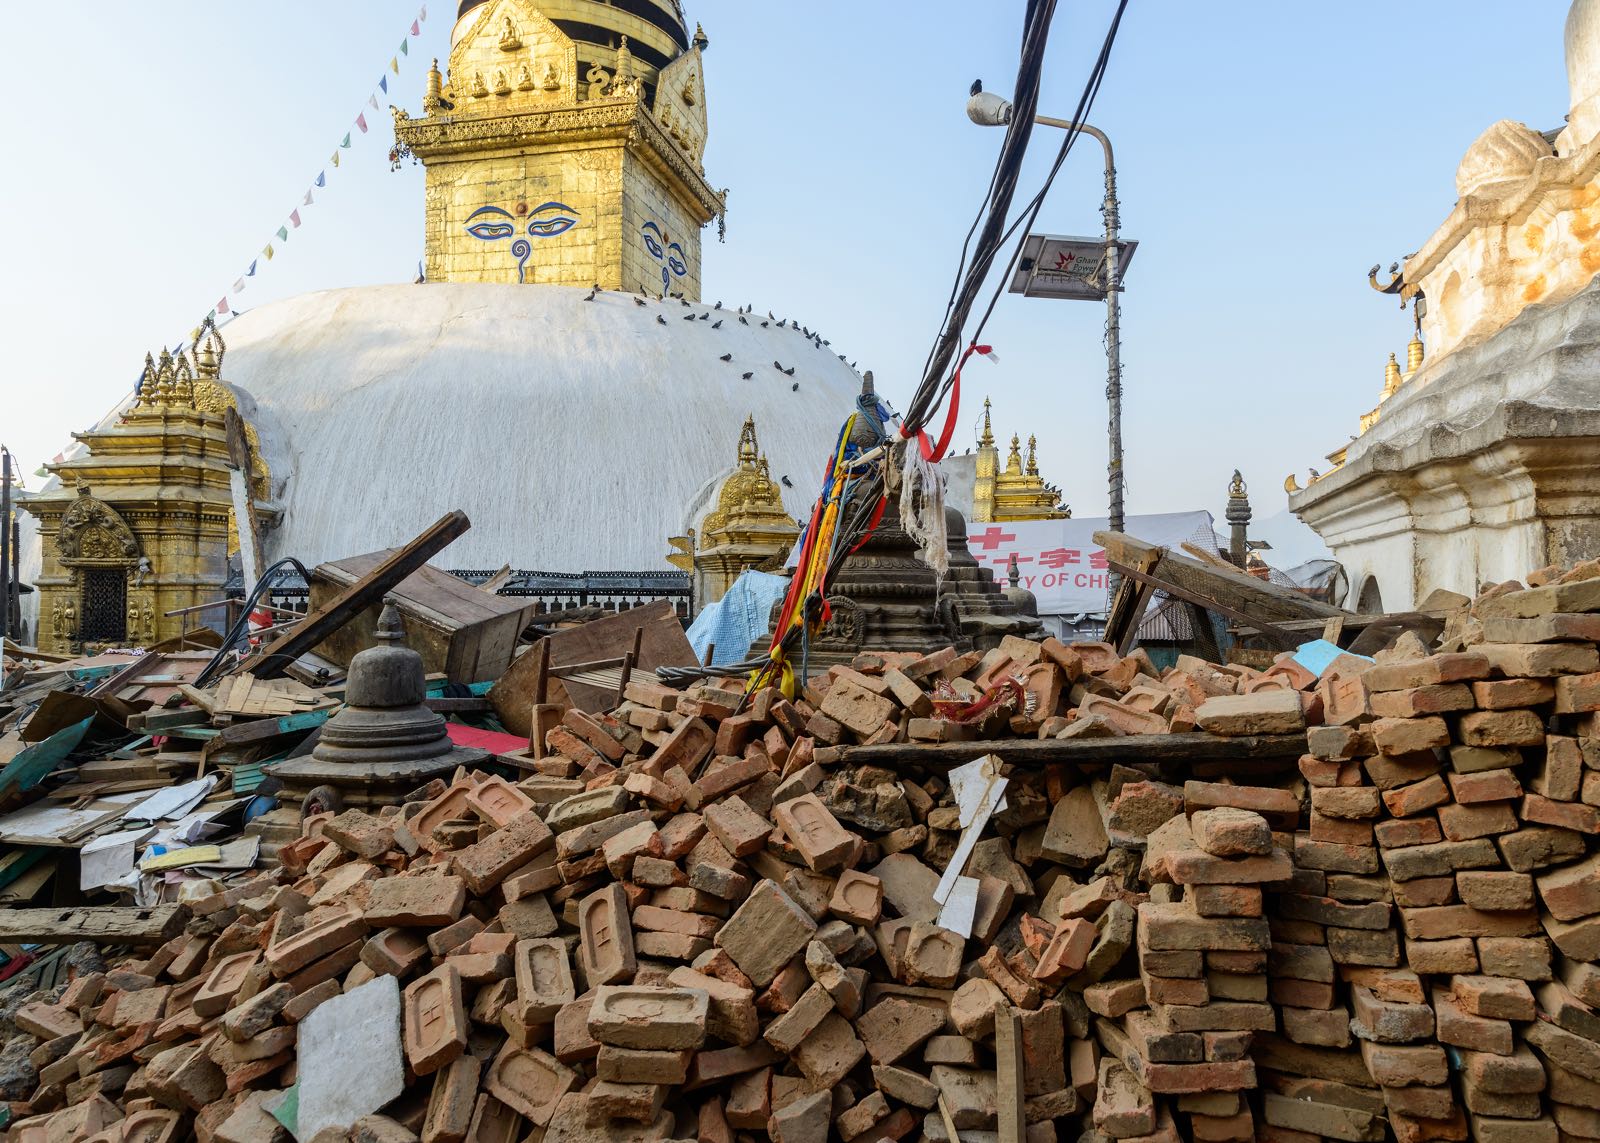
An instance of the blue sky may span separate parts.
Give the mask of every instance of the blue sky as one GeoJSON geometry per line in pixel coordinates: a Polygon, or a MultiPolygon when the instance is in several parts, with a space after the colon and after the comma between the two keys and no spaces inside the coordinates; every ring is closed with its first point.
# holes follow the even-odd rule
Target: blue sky
{"type": "MultiPolygon", "coordinates": [[[[1501,117],[1556,128],[1568,106],[1561,38],[1565,1],[1452,0],[1331,5],[1133,0],[1092,118],[1117,146],[1124,233],[1141,241],[1124,299],[1125,432],[1130,512],[1210,508],[1220,517],[1230,470],[1244,469],[1260,520],[1283,510],[1283,476],[1319,465],[1376,402],[1388,353],[1404,355],[1409,319],[1365,284],[1366,267],[1414,252],[1453,207],[1455,164],[1478,133],[1501,117]]],[[[327,162],[417,14],[413,0],[222,5],[182,0],[133,7],[61,0],[10,9],[14,109],[2,197],[7,225],[0,314],[8,360],[0,387],[0,435],[30,472],[129,390],[147,350],[178,341],[242,273],[322,169],[329,177],[299,229],[240,299],[247,306],[319,288],[411,280],[421,254],[422,170],[388,171],[388,111],[374,114],[337,172],[327,162]]],[[[878,376],[878,390],[903,407],[936,332],[961,240],[984,189],[1002,133],[970,125],[962,108],[972,78],[1009,95],[1022,3],[685,0],[708,34],[709,178],[731,190],[726,244],[706,240],[705,295],[797,317],[878,376]]],[[[996,434],[1038,434],[1042,469],[1081,517],[1105,513],[1103,306],[1006,297],[986,333],[1002,360],[972,366],[959,441],[969,443],[985,392],[993,397],[996,434]]],[[[1062,2],[1051,39],[1041,111],[1068,117],[1114,6],[1109,0],[1062,2]]],[[[1039,222],[1045,231],[1094,234],[1100,226],[1100,155],[1085,139],[1059,176],[1039,222]]],[[[436,0],[387,98],[418,112],[426,61],[445,54],[454,3],[436,0]]],[[[1041,130],[1022,185],[1031,195],[1059,136],[1041,130]]]]}

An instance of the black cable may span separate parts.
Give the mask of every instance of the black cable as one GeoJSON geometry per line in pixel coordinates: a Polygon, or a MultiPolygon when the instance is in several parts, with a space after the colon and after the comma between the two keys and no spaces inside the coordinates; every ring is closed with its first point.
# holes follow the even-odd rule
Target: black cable
{"type": "MultiPolygon", "coordinates": [[[[957,344],[977,343],[992,316],[1021,255],[1029,233],[1050,189],[1082,131],[1071,130],[1067,134],[1043,184],[1015,221],[1008,226],[998,243],[1006,243],[1025,223],[1027,228],[1011,254],[1005,271],[998,279],[978,327],[969,338],[957,338],[957,344]]],[[[1104,80],[1112,46],[1122,23],[1123,12],[1128,8],[1128,0],[1122,0],[1118,5],[1098,54],[1080,95],[1072,122],[1081,123],[1085,121],[1104,80]]],[[[933,391],[933,399],[928,404],[928,411],[938,407],[954,382],[954,373],[949,376],[941,376],[933,391]]],[[[1023,113],[1019,103],[1010,121],[1014,124],[1023,113]]],[[[910,416],[907,412],[906,421],[910,425],[910,416]]],[[[918,398],[923,393],[918,388],[918,398]]]]}
{"type": "MultiPolygon", "coordinates": [[[[981,336],[1015,267],[1048,193],[1081,131],[1073,128],[1069,132],[1043,185],[1019,217],[1005,233],[1008,240],[1019,228],[1023,227],[1023,240],[1017,243],[1005,272],[999,278],[989,303],[970,340],[976,342],[981,336]]],[[[1120,1],[1072,121],[1076,125],[1086,121],[1104,78],[1112,46],[1129,0],[1120,1]]],[[[1107,288],[1116,288],[1112,282],[1107,288]]]]}
{"type": "Polygon", "coordinates": [[[194,687],[202,688],[208,683],[242,634],[247,631],[250,614],[256,603],[270,590],[275,578],[290,568],[297,572],[305,583],[310,584],[310,576],[298,560],[292,557],[286,557],[274,563],[262,573],[253,591],[246,597],[240,616],[226,633],[217,652],[193,682],[194,687]]]}
{"type": "Polygon", "coordinates": [[[962,340],[961,331],[1002,243],[1002,233],[1034,125],[1046,46],[1056,0],[1029,0],[1015,91],[1014,113],[1003,143],[982,233],[954,305],[937,337],[927,370],[903,417],[908,430],[920,430],[933,410],[940,383],[962,340]]]}

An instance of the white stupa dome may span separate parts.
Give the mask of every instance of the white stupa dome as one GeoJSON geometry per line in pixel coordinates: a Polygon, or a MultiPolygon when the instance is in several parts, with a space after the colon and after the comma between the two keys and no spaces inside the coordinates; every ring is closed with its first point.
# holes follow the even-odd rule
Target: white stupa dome
{"type": "Polygon", "coordinates": [[[257,428],[283,518],[263,539],[269,561],[289,554],[311,564],[403,543],[449,509],[464,509],[474,526],[433,562],[452,568],[512,567],[545,570],[665,570],[665,553],[697,491],[732,462],[744,417],[753,414],[774,480],[788,476],[784,505],[797,516],[808,511],[839,428],[854,406],[861,379],[833,350],[759,312],[742,324],[734,310],[606,291],[587,302],[585,288],[475,283],[433,283],[326,290],[263,306],[228,323],[222,376],[240,395],[240,412],[257,428]]]}

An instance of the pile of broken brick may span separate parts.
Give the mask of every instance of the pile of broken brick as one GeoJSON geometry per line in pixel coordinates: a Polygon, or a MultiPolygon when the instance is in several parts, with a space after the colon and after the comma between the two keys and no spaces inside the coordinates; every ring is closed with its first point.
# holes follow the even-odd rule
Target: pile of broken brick
{"type": "Polygon", "coordinates": [[[1053,1139],[1128,1140],[1486,1140],[1521,1143],[1600,1138],[1600,853],[1600,579],[1494,589],[1461,615],[1449,652],[1430,654],[1412,635],[1374,661],[1338,655],[1316,675],[1288,657],[1266,672],[1186,661],[1166,671],[1102,645],[1011,642],[985,655],[867,656],[810,680],[795,701],[708,681],[681,692],[636,679],[610,714],[566,713],[525,778],[463,772],[395,807],[310,818],[275,870],[193,900],[188,932],[144,957],[78,979],[15,1013],[38,1083],[13,1106],[12,1139],[287,1141],[289,1123],[303,1140],[594,1143],[772,1138],[780,1143],[1053,1139]],[[984,737],[1003,760],[1009,743],[1157,730],[1232,736],[1309,732],[1300,761],[1074,763],[1070,741],[1053,760],[1004,765],[1004,804],[976,814],[936,749],[890,769],[851,761],[852,745],[984,737]],[[345,1004],[380,1016],[342,1072],[336,1064],[345,1004]],[[935,895],[956,856],[976,888],[959,922],[935,895]],[[342,1089],[344,1119],[309,1120],[313,1083],[342,1089]],[[362,1104],[363,1083],[393,1054],[394,1084],[362,1104]],[[1017,682],[1011,703],[978,710],[1007,678],[1017,682]]]}

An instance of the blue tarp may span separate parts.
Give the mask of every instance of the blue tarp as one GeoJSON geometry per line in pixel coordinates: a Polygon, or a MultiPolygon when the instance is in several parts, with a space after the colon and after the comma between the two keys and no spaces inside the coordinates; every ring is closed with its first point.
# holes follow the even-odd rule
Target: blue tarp
{"type": "Polygon", "coordinates": [[[790,580],[785,576],[746,570],[735,582],[721,600],[703,608],[687,631],[687,637],[698,659],[703,663],[707,646],[715,645],[713,665],[722,666],[740,662],[747,658],[752,644],[768,634],[771,609],[786,593],[790,580]]]}

